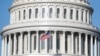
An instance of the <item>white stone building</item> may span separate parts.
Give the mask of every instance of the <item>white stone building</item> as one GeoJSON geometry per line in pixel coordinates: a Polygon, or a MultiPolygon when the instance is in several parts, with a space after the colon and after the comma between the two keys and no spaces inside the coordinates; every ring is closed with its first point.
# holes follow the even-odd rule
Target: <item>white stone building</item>
{"type": "Polygon", "coordinates": [[[100,56],[100,36],[100,32],[97,28],[92,25],[92,20],[91,15],[92,17],[93,10],[90,5],[88,1],[86,0],[14,0],[14,1],[10,9],[10,23],[8,26],[4,27],[1,34],[2,36],[2,51],[1,56],[100,56]],[[51,37],[48,39],[43,40],[45,41],[41,41],[40,37],[46,32],[50,32],[51,37]]]}

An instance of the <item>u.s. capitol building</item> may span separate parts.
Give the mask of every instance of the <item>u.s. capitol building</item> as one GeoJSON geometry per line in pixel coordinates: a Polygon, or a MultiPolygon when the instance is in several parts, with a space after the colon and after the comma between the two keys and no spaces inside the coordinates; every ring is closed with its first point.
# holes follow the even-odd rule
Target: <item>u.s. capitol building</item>
{"type": "Polygon", "coordinates": [[[10,9],[10,23],[8,26],[4,27],[1,34],[2,36],[2,51],[1,51],[2,56],[100,56],[100,32],[97,28],[92,25],[92,16],[93,10],[88,1],[86,0],[14,0],[12,5],[10,9]],[[42,41],[40,37],[47,32],[49,32],[51,36],[51,37],[42,41]]]}

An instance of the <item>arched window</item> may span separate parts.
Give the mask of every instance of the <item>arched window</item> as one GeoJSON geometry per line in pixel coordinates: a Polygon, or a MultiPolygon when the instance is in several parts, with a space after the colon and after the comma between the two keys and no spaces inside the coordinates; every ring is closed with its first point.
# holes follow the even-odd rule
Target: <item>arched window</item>
{"type": "Polygon", "coordinates": [[[66,17],[67,12],[65,8],[64,10],[64,18],[66,18],[66,17]]]}
{"type": "Polygon", "coordinates": [[[23,12],[23,19],[25,19],[26,13],[25,9],[23,12]]]}
{"type": "Polygon", "coordinates": [[[52,18],[52,12],[53,12],[51,7],[49,10],[49,18],[52,18]]]}
{"type": "Polygon", "coordinates": [[[57,8],[57,18],[59,18],[60,14],[60,10],[61,9],[57,8]]]}
{"type": "Polygon", "coordinates": [[[81,16],[81,21],[83,21],[83,11],[82,9],[81,16]]]}
{"type": "Polygon", "coordinates": [[[19,10],[19,21],[20,19],[20,15],[21,15],[19,10]]]}
{"type": "Polygon", "coordinates": [[[76,12],[76,20],[78,20],[79,11],[77,9],[76,12]]]}
{"type": "Polygon", "coordinates": [[[35,18],[39,17],[38,16],[38,8],[36,8],[35,11],[35,18]]]}
{"type": "Polygon", "coordinates": [[[70,13],[70,19],[73,19],[73,10],[71,8],[70,13]]]}
{"type": "Polygon", "coordinates": [[[86,12],[86,23],[87,21],[87,10],[86,12]]]}
{"type": "Polygon", "coordinates": [[[29,11],[29,19],[31,19],[32,10],[30,8],[29,11]]]}
{"type": "Polygon", "coordinates": [[[42,18],[46,17],[45,16],[45,8],[43,8],[42,11],[42,18]]]}

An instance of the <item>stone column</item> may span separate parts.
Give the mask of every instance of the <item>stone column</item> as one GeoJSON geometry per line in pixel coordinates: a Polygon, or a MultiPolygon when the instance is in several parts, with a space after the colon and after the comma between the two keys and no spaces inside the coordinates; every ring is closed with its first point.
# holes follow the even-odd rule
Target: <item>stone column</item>
{"type": "Polygon", "coordinates": [[[38,7],[38,14],[37,18],[42,18],[42,10],[41,12],[42,8],[38,7]]]}
{"type": "Polygon", "coordinates": [[[88,36],[89,35],[85,34],[85,55],[89,56],[88,55],[88,36]]]}
{"type": "Polygon", "coordinates": [[[93,36],[91,34],[91,54],[90,52],[91,56],[93,56],[93,36]]]}
{"type": "Polygon", "coordinates": [[[65,18],[62,16],[64,16],[64,12],[63,14],[64,10],[62,6],[60,9],[60,19],[61,19],[65,18]]]}
{"type": "Polygon", "coordinates": [[[28,53],[30,53],[30,32],[28,32],[28,39],[27,37],[28,41],[28,53]]]}
{"type": "Polygon", "coordinates": [[[18,49],[18,54],[22,54],[23,48],[23,34],[24,33],[20,32],[20,36],[17,38],[19,38],[18,49]]]}
{"type": "Polygon", "coordinates": [[[19,12],[20,11],[16,10],[16,22],[20,21],[19,20],[19,12]]]}
{"type": "Polygon", "coordinates": [[[29,19],[29,9],[27,7],[25,11],[27,12],[25,14],[26,18],[25,18],[27,22],[29,19]]]}
{"type": "Polygon", "coordinates": [[[34,47],[35,43],[34,45],[34,40],[35,38],[33,33],[31,37],[33,37],[30,39],[32,39],[31,43],[32,47],[31,48],[33,54],[34,51],[34,47]]]}
{"type": "Polygon", "coordinates": [[[5,42],[4,46],[5,44],[4,49],[4,56],[8,55],[7,54],[7,36],[5,36],[4,41],[5,39],[4,44],[5,42]]]}
{"type": "Polygon", "coordinates": [[[98,39],[98,56],[100,56],[100,52],[99,54],[100,50],[100,39],[98,39]]]}
{"type": "Polygon", "coordinates": [[[36,41],[37,39],[36,46],[36,52],[39,53],[40,51],[40,40],[39,35],[39,31],[37,31],[36,36],[36,41]]]}
{"type": "Polygon", "coordinates": [[[10,24],[14,23],[13,22],[12,20],[13,18],[12,12],[13,13],[11,10],[10,17],[10,24]]]}
{"type": "Polygon", "coordinates": [[[4,45],[5,47],[4,39],[4,35],[2,38],[2,54],[1,52],[2,56],[4,56],[5,52],[4,54],[4,45]]]}
{"type": "Polygon", "coordinates": [[[56,49],[57,45],[56,47],[57,42],[56,31],[54,31],[53,42],[53,49],[54,53],[57,53],[57,47],[56,49]]]}
{"type": "Polygon", "coordinates": [[[89,15],[89,11],[87,11],[87,22],[89,25],[89,19],[90,21],[89,15]]]}
{"type": "Polygon", "coordinates": [[[48,15],[49,11],[48,12],[49,8],[46,7],[45,9],[45,13],[44,18],[48,18],[49,17],[49,13],[48,15]]]}
{"type": "Polygon", "coordinates": [[[23,9],[21,9],[21,21],[23,21],[23,9]]]}
{"type": "Polygon", "coordinates": [[[78,36],[75,36],[75,54],[78,54],[78,36]]]}
{"type": "Polygon", "coordinates": [[[65,31],[63,31],[62,42],[61,46],[62,44],[61,48],[63,49],[61,49],[63,54],[64,52],[65,54],[65,31]]]}
{"type": "Polygon", "coordinates": [[[79,9],[79,20],[81,23],[81,18],[82,16],[81,17],[82,13],[81,14],[82,10],[80,9],[79,9]]]}
{"type": "Polygon", "coordinates": [[[95,54],[94,56],[97,56],[98,52],[96,51],[98,50],[97,45],[97,37],[95,37],[95,46],[94,53],[95,51],[94,55],[95,54]]]}
{"type": "Polygon", "coordinates": [[[67,8],[67,20],[70,20],[70,8],[67,8]]]}
{"type": "Polygon", "coordinates": [[[13,51],[14,51],[13,53],[15,56],[16,52],[16,45],[17,47],[16,43],[16,39],[17,41],[16,36],[16,32],[14,35],[14,45],[13,49],[14,47],[13,51]]]}
{"type": "Polygon", "coordinates": [[[81,33],[79,33],[79,53],[81,56],[82,52],[82,44],[81,33]]]}
{"type": "Polygon", "coordinates": [[[12,55],[11,54],[11,35],[9,34],[8,40],[9,38],[8,47],[8,56],[12,55]]]}
{"type": "Polygon", "coordinates": [[[70,54],[71,54],[71,43],[72,45],[71,40],[71,33],[67,32],[67,48],[68,46],[67,50],[68,49],[67,53],[70,54]]]}
{"type": "Polygon", "coordinates": [[[73,11],[73,20],[76,21],[76,8],[74,8],[73,11]]]}
{"type": "Polygon", "coordinates": [[[57,16],[56,11],[56,7],[53,7],[52,11],[53,9],[53,18],[56,19],[56,14],[57,16]]]}
{"type": "Polygon", "coordinates": [[[27,51],[28,46],[27,48],[28,44],[27,46],[28,42],[27,40],[28,38],[27,34],[24,34],[24,54],[25,54],[29,53],[27,51]]]}
{"type": "MultiPolygon", "coordinates": [[[[48,51],[48,45],[47,41],[48,39],[43,40],[45,41],[45,53],[49,52],[48,51]]],[[[45,34],[47,32],[46,30],[45,34]]]]}
{"type": "Polygon", "coordinates": [[[83,20],[85,24],[86,21],[86,10],[83,10],[83,20]]]}
{"type": "Polygon", "coordinates": [[[71,32],[71,41],[72,39],[71,44],[72,54],[74,54],[74,34],[75,33],[71,32]]]}
{"type": "Polygon", "coordinates": [[[31,11],[32,14],[31,17],[32,21],[35,17],[35,8],[34,7],[30,8],[32,9],[32,13],[31,11]]]}

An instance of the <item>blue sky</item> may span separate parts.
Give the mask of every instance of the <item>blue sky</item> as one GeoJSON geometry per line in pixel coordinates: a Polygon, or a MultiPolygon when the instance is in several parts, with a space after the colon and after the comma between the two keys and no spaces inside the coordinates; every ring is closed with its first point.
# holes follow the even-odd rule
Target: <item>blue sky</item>
{"type": "MultiPolygon", "coordinates": [[[[9,9],[11,5],[13,0],[0,0],[0,31],[1,31],[3,27],[9,24],[10,15],[9,14],[9,10],[7,9],[9,9]]],[[[98,26],[96,27],[100,28],[100,0],[89,0],[91,5],[94,9],[94,12],[92,18],[93,25],[98,26]]],[[[0,51],[1,49],[1,35],[0,37],[0,51]]]]}

